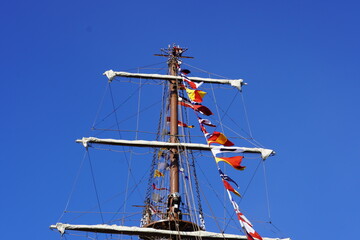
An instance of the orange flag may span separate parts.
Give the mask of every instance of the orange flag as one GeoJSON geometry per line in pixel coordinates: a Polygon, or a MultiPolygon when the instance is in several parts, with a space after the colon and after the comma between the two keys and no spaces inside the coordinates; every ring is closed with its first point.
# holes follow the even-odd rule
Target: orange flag
{"type": "Polygon", "coordinates": [[[235,144],[233,143],[227,139],[227,137],[223,134],[219,132],[217,132],[215,131],[208,139],[208,143],[209,145],[213,143],[217,143],[222,145],[225,146],[232,146],[235,144]]]}
{"type": "Polygon", "coordinates": [[[237,156],[233,157],[215,157],[215,159],[217,163],[221,161],[225,162],[232,166],[234,168],[238,170],[243,170],[247,167],[243,166],[241,166],[241,161],[242,163],[243,156],[237,156]]]}

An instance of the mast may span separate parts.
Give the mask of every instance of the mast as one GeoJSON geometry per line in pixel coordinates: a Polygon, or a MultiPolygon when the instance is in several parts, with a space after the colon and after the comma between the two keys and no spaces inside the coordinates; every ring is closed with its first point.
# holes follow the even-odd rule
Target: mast
{"type": "MultiPolygon", "coordinates": [[[[166,49],[160,49],[166,54],[156,54],[154,55],[168,57],[168,68],[169,94],[169,100],[168,98],[170,117],[170,121],[169,144],[173,145],[168,147],[169,151],[170,169],[169,174],[170,192],[167,201],[167,212],[162,220],[154,221],[142,227],[168,230],[185,231],[197,231],[202,229],[195,223],[183,220],[182,219],[182,214],[180,209],[181,203],[181,196],[179,192],[179,145],[180,143],[178,137],[178,91],[179,83],[178,72],[179,66],[181,63],[179,58],[183,58],[182,53],[187,50],[176,45],[170,46],[166,49]]],[[[185,57],[189,59],[193,57],[185,57]]],[[[109,73],[112,75],[117,73],[109,73]]]]}
{"type": "MultiPolygon", "coordinates": [[[[169,205],[168,216],[169,220],[179,220],[180,208],[179,210],[180,205],[179,182],[179,156],[178,149],[175,147],[170,149],[170,194],[168,200],[168,207],[169,205]]],[[[170,93],[169,97],[170,107],[170,143],[176,143],[178,140],[178,84],[177,80],[171,80],[170,82],[169,89],[170,93]]],[[[168,68],[169,75],[175,76],[177,75],[178,57],[179,54],[178,51],[179,48],[174,47],[173,50],[169,53],[168,68]]]]}

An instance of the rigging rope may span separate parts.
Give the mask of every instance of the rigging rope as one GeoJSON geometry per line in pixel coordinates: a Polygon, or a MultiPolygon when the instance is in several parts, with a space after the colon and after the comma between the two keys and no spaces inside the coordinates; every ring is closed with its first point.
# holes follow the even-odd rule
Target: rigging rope
{"type": "Polygon", "coordinates": [[[269,195],[268,188],[267,179],[266,172],[265,161],[262,161],[263,165],[264,180],[265,190],[266,198],[267,202],[267,206],[269,221],[271,224],[271,220],[270,205],[269,195]]]}
{"type": "Polygon", "coordinates": [[[207,71],[196,67],[189,64],[183,63],[185,65],[198,70],[209,75],[211,75],[219,77],[226,79],[227,77],[213,73],[207,71]]]}
{"type": "MultiPolygon", "coordinates": [[[[145,195],[145,204],[146,206],[143,213],[143,219],[145,216],[145,211],[149,208],[151,200],[152,184],[153,180],[153,176],[155,169],[156,162],[158,155],[159,150],[154,148],[152,160],[150,167],[148,182],[148,186],[147,191],[145,195]]],[[[157,130],[156,141],[158,141],[161,136],[160,132],[161,130],[161,126],[163,117],[163,113],[164,109],[162,107],[160,110],[158,125],[157,130]]],[[[162,104],[160,105],[164,106],[166,101],[166,95],[165,91],[166,89],[165,84],[163,84],[162,99],[162,104]]]]}
{"type": "Polygon", "coordinates": [[[59,223],[67,210],[71,199],[74,192],[75,188],[76,185],[82,169],[87,153],[87,151],[85,151],[83,157],[81,161],[80,166],[78,170],[70,193],[64,210],[60,217],[59,217],[58,221],[59,223]]]}
{"type": "MultiPolygon", "coordinates": [[[[211,183],[207,177],[207,176],[204,172],[200,165],[198,165],[199,169],[202,174],[203,175],[208,187],[210,188],[215,195],[218,200],[221,204],[225,206],[223,199],[222,201],[221,199],[214,187],[213,187],[211,183]]],[[[220,232],[224,232],[224,229],[221,228],[220,225],[219,221],[216,219],[218,219],[213,211],[211,206],[207,199],[205,194],[202,192],[201,192],[205,199],[207,203],[208,207],[209,208],[211,212],[214,217],[216,225],[217,225],[218,229],[220,232]]],[[[226,213],[230,216],[232,214],[227,210],[229,209],[225,208],[226,213]]],[[[201,191],[201,189],[199,190],[201,191]]]]}
{"type": "MultiPolygon", "coordinates": [[[[132,158],[133,156],[132,151],[130,151],[130,160],[124,152],[124,157],[128,166],[128,178],[130,175],[136,185],[136,179],[133,175],[133,173],[131,167],[132,158]]],[[[119,105],[119,107],[115,108],[115,104],[114,97],[113,95],[111,86],[109,87],[110,91],[110,94],[113,108],[113,112],[115,116],[117,129],[120,130],[119,123],[116,112],[121,105],[119,105]]],[[[128,197],[127,195],[128,193],[129,179],[127,179],[126,190],[125,196],[124,197],[123,212],[126,212],[127,201],[128,197]]],[[[137,190],[140,196],[141,196],[141,193],[140,193],[138,188],[134,188],[133,190],[137,190]]],[[[142,87],[142,85],[140,85],[137,89],[139,92],[142,87]]],[[[121,134],[119,130],[118,133],[120,138],[121,138],[121,134]]],[[[126,147],[122,146],[122,149],[125,150],[125,148],[126,147]]],[[[124,101],[128,101],[130,99],[128,98],[124,101]]]]}
{"type": "MultiPolygon", "coordinates": [[[[143,86],[140,86],[136,89],[124,100],[116,107],[115,106],[114,98],[113,95],[111,85],[112,82],[109,82],[108,87],[109,85],[109,90],[112,102],[113,110],[113,111],[109,113],[102,119],[96,124],[93,124],[93,128],[94,128],[99,124],[105,120],[113,114],[115,114],[116,116],[116,111],[122,106],[130,100],[139,90],[143,86]]],[[[118,124],[118,121],[117,122],[118,124]]]]}
{"type": "MultiPolygon", "coordinates": [[[[124,205],[123,211],[126,212],[127,203],[128,193],[129,184],[130,176],[132,171],[131,166],[133,158],[133,152],[131,149],[130,153],[130,157],[128,165],[128,172],[126,180],[126,186],[125,191],[124,202],[123,207],[124,205]]],[[[135,138],[137,141],[138,137],[139,123],[140,113],[139,115],[140,109],[141,92],[142,86],[142,79],[140,79],[140,84],[138,90],[138,110],[137,114],[136,127],[135,138]]],[[[125,217],[125,215],[122,215],[122,225],[124,225],[125,217]]],[[[119,130],[119,127],[118,128],[119,130]]]]}
{"type": "MultiPolygon", "coordinates": [[[[88,151],[88,148],[86,148],[88,158],[91,172],[93,183],[93,184],[95,191],[97,199],[98,205],[100,212],[102,212],[100,203],[98,192],[96,185],[95,178],[93,170],[93,167],[91,162],[90,155],[88,151]]],[[[104,220],[103,215],[102,213],[100,214],[102,221],[103,225],[105,223],[104,220]]]]}
{"type": "Polygon", "coordinates": [[[241,93],[242,101],[244,110],[245,116],[249,131],[250,137],[253,138],[252,132],[251,130],[250,123],[248,118],[247,109],[245,105],[244,95],[241,93]]]}
{"type": "MultiPolygon", "coordinates": [[[[141,67],[133,68],[125,70],[126,71],[136,70],[143,69],[147,69],[149,67],[157,65],[165,65],[163,64],[168,62],[167,61],[163,61],[163,62],[153,64],[147,65],[141,67]]],[[[159,68],[163,70],[167,68],[159,68]]]]}
{"type": "Polygon", "coordinates": [[[243,202],[242,201],[242,200],[246,194],[248,189],[254,178],[260,165],[262,160],[261,160],[257,166],[250,180],[245,189],[243,195],[242,193],[243,198],[240,199],[239,203],[243,202]]]}
{"type": "Polygon", "coordinates": [[[94,129],[95,128],[96,120],[97,120],[100,113],[101,109],[102,108],[106,93],[107,92],[110,85],[110,83],[109,81],[106,85],[105,90],[102,97],[101,101],[100,101],[96,115],[92,125],[92,128],[90,129],[94,129]]]}
{"type": "MultiPolygon", "coordinates": [[[[130,115],[129,117],[125,118],[110,126],[110,128],[111,128],[132,118],[137,116],[137,113],[130,115]]],[[[148,110],[154,106],[161,102],[161,100],[159,101],[157,101],[142,109],[139,111],[142,113],[148,110]]],[[[110,114],[105,118],[102,121],[106,119],[106,118],[114,113],[117,109],[115,111],[110,114]]],[[[98,134],[96,136],[105,131],[106,130],[98,129],[103,131],[98,134]]],[[[125,130],[121,130],[119,128],[117,131],[123,131],[125,130]]]]}

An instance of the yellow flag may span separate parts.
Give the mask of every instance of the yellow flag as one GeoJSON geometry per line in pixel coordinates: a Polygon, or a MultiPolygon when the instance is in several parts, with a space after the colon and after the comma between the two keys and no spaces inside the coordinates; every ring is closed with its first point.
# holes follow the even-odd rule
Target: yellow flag
{"type": "Polygon", "coordinates": [[[197,90],[193,90],[186,88],[186,91],[190,100],[198,103],[201,103],[203,98],[203,97],[208,93],[203,91],[197,90]]]}
{"type": "Polygon", "coordinates": [[[164,174],[158,170],[156,169],[154,173],[154,178],[157,177],[164,177],[164,174]]]}

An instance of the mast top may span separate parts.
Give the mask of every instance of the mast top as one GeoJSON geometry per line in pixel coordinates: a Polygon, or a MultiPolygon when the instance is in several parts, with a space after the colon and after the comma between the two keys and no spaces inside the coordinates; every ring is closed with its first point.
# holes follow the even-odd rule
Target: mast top
{"type": "Polygon", "coordinates": [[[167,57],[170,59],[168,60],[175,58],[192,58],[194,57],[186,56],[182,56],[183,53],[189,49],[187,48],[183,48],[178,45],[174,44],[171,46],[169,43],[168,48],[164,48],[160,49],[163,54],[153,54],[156,56],[160,56],[167,57]]]}

